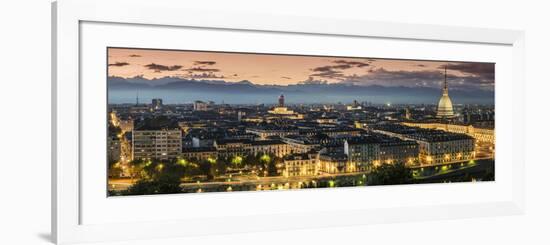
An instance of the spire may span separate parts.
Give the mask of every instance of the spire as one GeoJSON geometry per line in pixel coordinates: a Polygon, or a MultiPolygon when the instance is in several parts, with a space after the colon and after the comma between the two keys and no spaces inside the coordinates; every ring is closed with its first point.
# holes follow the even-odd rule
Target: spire
{"type": "Polygon", "coordinates": [[[139,103],[139,92],[137,89],[136,94],[136,107],[139,103]]]}
{"type": "Polygon", "coordinates": [[[444,94],[448,94],[448,90],[447,77],[447,67],[445,64],[444,77],[444,85],[443,92],[444,94]]]}
{"type": "Polygon", "coordinates": [[[444,78],[445,85],[445,89],[449,88],[447,86],[447,66],[445,66],[445,80],[444,78]]]}

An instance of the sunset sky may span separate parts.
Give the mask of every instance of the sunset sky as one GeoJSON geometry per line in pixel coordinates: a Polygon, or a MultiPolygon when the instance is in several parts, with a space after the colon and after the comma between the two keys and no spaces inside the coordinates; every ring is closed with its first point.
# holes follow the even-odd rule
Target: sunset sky
{"type": "Polygon", "coordinates": [[[255,84],[270,85],[285,85],[301,83],[348,83],[356,85],[370,85],[420,87],[441,87],[443,79],[443,67],[447,66],[448,81],[450,89],[494,90],[494,64],[488,63],[419,61],[364,58],[321,57],[311,56],[279,55],[181,51],[140,49],[108,48],[108,72],[109,76],[128,78],[139,76],[148,79],[167,77],[178,77],[186,79],[207,80],[223,80],[227,82],[236,82],[247,80],[255,84]]]}

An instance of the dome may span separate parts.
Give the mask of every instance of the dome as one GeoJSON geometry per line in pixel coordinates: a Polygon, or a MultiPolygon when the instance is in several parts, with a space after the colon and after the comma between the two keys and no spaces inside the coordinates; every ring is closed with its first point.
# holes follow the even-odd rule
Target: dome
{"type": "Polygon", "coordinates": [[[448,94],[447,77],[447,73],[446,68],[445,66],[445,71],[444,86],[442,91],[442,95],[439,101],[436,116],[439,118],[452,118],[454,115],[453,109],[452,102],[448,94]]]}
{"type": "Polygon", "coordinates": [[[455,116],[454,115],[453,108],[451,99],[450,98],[447,93],[444,93],[441,97],[438,104],[437,115],[437,117],[443,118],[447,118],[455,116]]]}

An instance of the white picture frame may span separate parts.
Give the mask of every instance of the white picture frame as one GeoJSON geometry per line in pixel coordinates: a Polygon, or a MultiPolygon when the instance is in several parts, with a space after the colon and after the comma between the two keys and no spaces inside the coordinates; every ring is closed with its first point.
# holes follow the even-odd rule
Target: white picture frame
{"type": "MultiPolygon", "coordinates": [[[[269,16],[252,13],[196,11],[186,11],[184,16],[180,12],[185,9],[185,2],[168,0],[152,1],[62,0],[53,3],[52,10],[52,129],[52,238],[58,244],[85,242],[159,238],[274,230],[416,221],[519,214],[524,212],[524,82],[524,35],[523,31],[396,23],[288,16],[269,16]],[[277,213],[267,213],[250,215],[235,215],[230,219],[222,216],[204,217],[194,217],[190,220],[177,219],[146,222],[119,220],[125,224],[107,222],[88,224],[82,222],[83,201],[81,157],[81,122],[82,116],[81,94],[81,61],[82,23],[113,23],[152,26],[178,27],[219,30],[236,30],[250,32],[287,33],[358,38],[366,37],[393,40],[410,40],[491,45],[503,45],[511,49],[511,84],[507,84],[507,91],[514,91],[514,102],[506,109],[512,115],[497,138],[508,140],[513,152],[509,151],[510,173],[503,195],[480,202],[474,200],[452,203],[442,203],[431,205],[405,205],[382,208],[365,208],[318,210],[313,212],[277,213]]],[[[336,192],[326,193],[326,195],[349,195],[353,188],[336,192]]],[[[262,195],[279,195],[284,199],[289,195],[262,193],[262,195]]],[[[385,189],[381,191],[391,192],[396,189],[385,189]]],[[[136,202],[139,198],[157,198],[153,197],[135,197],[136,202]]],[[[497,93],[497,107],[500,100],[497,93]]],[[[430,188],[423,188],[427,193],[430,188]]],[[[176,196],[169,199],[180,199],[176,196]]]]}

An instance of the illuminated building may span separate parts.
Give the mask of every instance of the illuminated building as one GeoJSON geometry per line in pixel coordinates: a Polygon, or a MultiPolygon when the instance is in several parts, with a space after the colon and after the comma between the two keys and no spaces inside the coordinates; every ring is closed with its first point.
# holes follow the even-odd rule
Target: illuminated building
{"type": "Polygon", "coordinates": [[[286,107],[276,107],[272,110],[268,111],[269,113],[279,115],[283,115],[290,116],[295,115],[295,112],[291,110],[286,107]]]}
{"type": "Polygon", "coordinates": [[[219,155],[222,156],[228,157],[229,156],[241,156],[249,154],[251,145],[252,146],[253,141],[248,139],[220,139],[214,141],[214,146],[217,150],[219,155]]]}
{"type": "Polygon", "coordinates": [[[358,137],[344,141],[344,152],[348,158],[348,166],[346,166],[347,172],[364,171],[370,169],[370,167],[379,163],[380,148],[379,141],[371,137],[358,137]]]}
{"type": "Polygon", "coordinates": [[[288,156],[284,158],[284,165],[283,176],[287,177],[298,176],[313,176],[318,174],[319,170],[316,157],[316,154],[307,154],[293,154],[288,156]]]}
{"type": "Polygon", "coordinates": [[[483,128],[475,127],[472,125],[463,125],[440,123],[418,123],[404,122],[403,125],[422,128],[429,129],[433,129],[442,130],[447,132],[456,133],[466,134],[474,138],[479,142],[486,142],[490,143],[495,144],[495,138],[494,129],[490,128],[483,128]]]}
{"type": "Polygon", "coordinates": [[[357,110],[361,110],[362,108],[362,107],[355,99],[352,105],[349,105],[345,108],[349,111],[357,110]]]}
{"type": "Polygon", "coordinates": [[[291,153],[291,147],[287,144],[284,142],[280,140],[263,140],[261,141],[253,141],[250,147],[250,153],[255,156],[255,155],[260,154],[272,154],[278,157],[283,157],[291,153]]]}
{"type": "Polygon", "coordinates": [[[337,123],[338,119],[337,117],[320,117],[322,118],[317,118],[316,121],[317,123],[322,124],[333,124],[337,123]]]}
{"type": "Polygon", "coordinates": [[[181,153],[180,156],[181,158],[189,160],[190,159],[202,160],[213,159],[217,159],[218,157],[218,153],[215,147],[194,147],[192,148],[183,148],[181,153]]]}
{"type": "Polygon", "coordinates": [[[411,114],[409,108],[405,108],[404,111],[404,119],[409,120],[411,119],[411,114]]]}
{"type": "Polygon", "coordinates": [[[119,120],[119,126],[123,133],[126,132],[131,132],[133,130],[134,126],[134,121],[132,119],[129,119],[125,120],[119,120]]]}
{"type": "Polygon", "coordinates": [[[322,153],[320,154],[319,155],[319,171],[324,173],[331,174],[343,173],[351,171],[346,168],[346,167],[350,165],[346,164],[348,163],[348,158],[346,154],[342,153],[322,153]]]}
{"type": "Polygon", "coordinates": [[[284,95],[281,94],[281,95],[278,100],[278,106],[274,107],[273,109],[268,111],[268,113],[280,118],[295,119],[303,119],[303,115],[302,115],[291,110],[285,106],[285,100],[284,95]]]}
{"type": "Polygon", "coordinates": [[[241,156],[250,155],[255,156],[258,154],[271,154],[278,157],[283,157],[286,155],[291,153],[291,149],[289,145],[285,143],[280,140],[262,140],[258,141],[247,139],[219,139],[214,141],[214,146],[220,156],[233,156],[237,155],[241,156]]]}
{"type": "Polygon", "coordinates": [[[279,137],[283,137],[289,135],[295,135],[299,134],[299,130],[294,128],[271,127],[270,127],[258,127],[254,128],[246,128],[246,132],[254,134],[259,136],[262,140],[267,138],[276,136],[279,137]]]}
{"type": "Polygon", "coordinates": [[[441,130],[429,129],[425,129],[414,127],[410,127],[398,124],[390,124],[388,125],[377,125],[373,130],[374,132],[384,134],[389,136],[396,137],[406,140],[413,140],[417,142],[419,146],[419,160],[421,165],[430,165],[464,161],[475,159],[475,153],[474,149],[475,145],[475,139],[469,135],[456,133],[446,132],[441,130]]]}
{"type": "Polygon", "coordinates": [[[302,135],[288,135],[284,137],[283,136],[282,141],[288,144],[292,153],[306,153],[311,151],[320,147],[320,140],[309,137],[302,135]]]}
{"type": "Polygon", "coordinates": [[[241,122],[243,118],[244,115],[246,115],[246,113],[242,111],[238,111],[237,114],[237,121],[241,122]]]}
{"type": "Polygon", "coordinates": [[[318,131],[330,137],[335,137],[354,136],[359,136],[363,131],[359,129],[348,127],[340,127],[336,128],[329,128],[321,129],[318,131]]]}
{"type": "Polygon", "coordinates": [[[163,104],[162,99],[158,98],[154,98],[153,100],[152,98],[151,109],[154,110],[158,110],[162,109],[163,104]]]}
{"type": "Polygon", "coordinates": [[[442,95],[439,101],[437,111],[436,117],[446,119],[455,117],[454,116],[453,107],[452,102],[449,96],[448,91],[447,79],[446,66],[445,69],[445,73],[444,86],[442,91],[442,95]]]}
{"type": "Polygon", "coordinates": [[[107,137],[108,157],[108,161],[111,162],[116,162],[120,161],[121,152],[122,148],[121,147],[121,143],[118,137],[116,136],[110,136],[108,137],[107,137]]]}
{"type": "Polygon", "coordinates": [[[178,157],[181,151],[182,143],[181,139],[182,133],[180,129],[146,129],[141,128],[133,130],[132,134],[132,147],[133,159],[169,159],[178,157]]]}
{"type": "Polygon", "coordinates": [[[409,140],[401,140],[397,138],[390,137],[386,137],[382,139],[381,138],[379,156],[380,163],[391,164],[399,163],[403,163],[409,166],[418,164],[419,149],[419,145],[415,141],[409,140]]]}
{"type": "Polygon", "coordinates": [[[196,101],[195,101],[193,105],[193,109],[196,111],[205,111],[209,110],[209,104],[205,102],[198,100],[196,101]]]}

